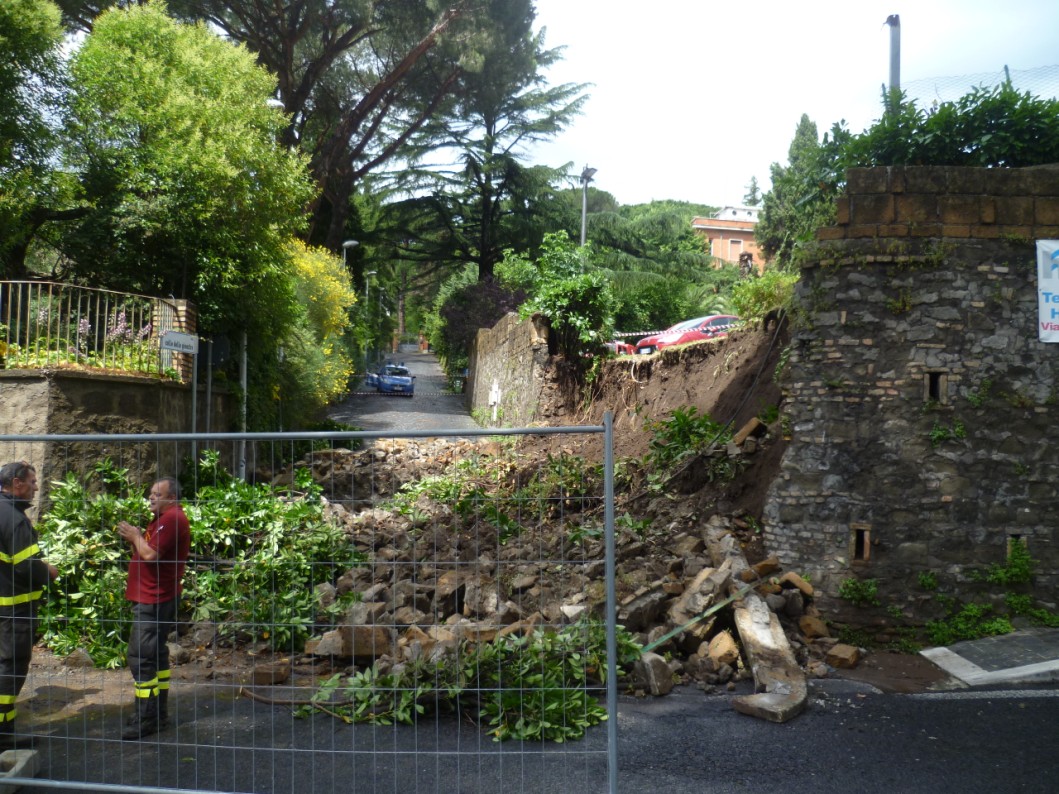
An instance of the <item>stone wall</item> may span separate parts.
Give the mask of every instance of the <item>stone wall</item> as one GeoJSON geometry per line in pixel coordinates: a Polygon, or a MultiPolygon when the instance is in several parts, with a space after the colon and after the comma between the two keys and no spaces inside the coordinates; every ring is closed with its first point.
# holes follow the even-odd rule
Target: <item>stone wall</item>
{"type": "Polygon", "coordinates": [[[1054,482],[1059,460],[1059,345],[1038,342],[1035,239],[1059,238],[1059,169],[892,168],[851,169],[835,227],[824,229],[802,267],[792,326],[792,343],[784,384],[791,439],[780,476],[772,485],[765,511],[766,543],[787,567],[803,570],[824,593],[834,597],[844,578],[876,578],[884,603],[904,605],[923,593],[917,582],[920,573],[933,573],[944,588],[975,588],[976,574],[1004,561],[1012,539],[1025,543],[1038,563],[1035,595],[1054,604],[1059,594],[1059,500],[1054,482]]]}
{"type": "MultiPolygon", "coordinates": [[[[191,386],[147,377],[109,375],[73,370],[0,370],[0,435],[26,435],[186,433],[191,431],[191,386]]],[[[47,445],[42,442],[0,442],[0,457],[4,460],[25,458],[37,465],[42,487],[41,500],[46,499],[47,484],[71,470],[85,472],[103,456],[110,456],[122,465],[130,467],[136,478],[145,480],[159,473],[176,473],[190,446],[169,443],[125,445],[105,444],[47,445]]],[[[211,428],[212,432],[232,432],[239,407],[227,392],[214,389],[212,397],[211,428]]],[[[199,432],[206,431],[206,392],[200,385],[197,409],[199,432]]]]}
{"type": "Polygon", "coordinates": [[[537,418],[542,392],[548,381],[546,374],[549,362],[547,331],[538,317],[520,321],[516,313],[509,313],[491,328],[479,330],[469,357],[469,376],[466,390],[473,415],[487,426],[519,427],[528,425],[537,418]]]}

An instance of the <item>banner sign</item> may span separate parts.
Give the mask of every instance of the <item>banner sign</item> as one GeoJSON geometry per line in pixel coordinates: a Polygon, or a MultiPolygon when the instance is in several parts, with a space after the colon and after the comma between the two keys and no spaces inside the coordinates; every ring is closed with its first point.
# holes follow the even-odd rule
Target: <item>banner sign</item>
{"type": "Polygon", "coordinates": [[[1059,342],[1059,240],[1038,240],[1036,244],[1037,258],[1039,321],[1039,341],[1044,342],[1059,342]]]}

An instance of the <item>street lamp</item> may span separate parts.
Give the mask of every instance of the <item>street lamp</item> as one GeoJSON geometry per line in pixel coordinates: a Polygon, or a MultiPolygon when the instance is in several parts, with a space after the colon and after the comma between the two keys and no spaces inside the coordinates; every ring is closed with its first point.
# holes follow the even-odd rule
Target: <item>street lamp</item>
{"type": "Polygon", "coordinates": [[[588,185],[598,169],[590,168],[586,165],[581,174],[580,178],[583,192],[581,226],[581,235],[580,244],[584,247],[586,240],[587,193],[588,185]]]}
{"type": "MultiPolygon", "coordinates": [[[[364,300],[364,312],[366,321],[370,319],[370,305],[369,301],[370,293],[370,277],[377,275],[377,271],[368,271],[363,274],[365,287],[364,300]]],[[[364,353],[365,363],[365,370],[368,370],[370,358],[367,342],[365,339],[364,353]]],[[[372,340],[374,338],[372,331],[372,340]]]]}
{"type": "Polygon", "coordinates": [[[351,239],[343,242],[342,244],[342,248],[343,266],[346,267],[346,259],[347,251],[351,248],[355,247],[359,245],[359,241],[351,239]]]}

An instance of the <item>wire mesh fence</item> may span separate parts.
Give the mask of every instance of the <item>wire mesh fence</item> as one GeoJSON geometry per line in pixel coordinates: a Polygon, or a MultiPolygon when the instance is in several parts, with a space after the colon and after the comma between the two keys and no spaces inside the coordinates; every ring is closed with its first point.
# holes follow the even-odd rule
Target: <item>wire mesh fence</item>
{"type": "MultiPolygon", "coordinates": [[[[10,783],[75,791],[576,791],[616,791],[616,669],[620,646],[613,619],[613,467],[609,423],[599,427],[422,434],[347,433],[137,436],[0,436],[0,463],[22,456],[50,475],[30,511],[43,555],[61,574],[39,601],[39,634],[27,680],[17,698],[12,737],[36,739],[35,770],[16,772],[10,783]],[[190,543],[176,622],[166,624],[146,675],[136,664],[145,643],[130,634],[142,591],[129,584],[130,560],[144,551],[117,529],[124,520],[147,540],[162,533],[171,504],[154,499],[169,476],[177,480],[190,543]],[[602,467],[573,456],[545,454],[533,440],[552,433],[602,434],[607,452],[602,467]],[[246,483],[229,475],[230,446],[241,439],[254,446],[256,469],[246,483]],[[144,701],[154,704],[156,723],[144,724],[144,701]]],[[[153,566],[174,565],[161,550],[153,566]]],[[[160,618],[148,608],[147,628],[160,618]]]]}

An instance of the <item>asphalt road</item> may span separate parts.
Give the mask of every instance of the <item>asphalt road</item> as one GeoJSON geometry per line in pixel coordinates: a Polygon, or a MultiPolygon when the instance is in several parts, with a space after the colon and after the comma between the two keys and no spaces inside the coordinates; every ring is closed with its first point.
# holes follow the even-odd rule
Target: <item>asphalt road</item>
{"type": "Polygon", "coordinates": [[[369,430],[409,430],[413,431],[447,429],[455,430],[480,429],[471,417],[465,395],[451,392],[435,356],[428,353],[405,353],[391,357],[394,361],[404,363],[416,378],[414,396],[410,398],[402,395],[381,394],[361,387],[355,390],[341,403],[328,411],[331,419],[369,430]]]}
{"type": "MultiPolygon", "coordinates": [[[[786,794],[929,792],[938,793],[1055,792],[1059,786],[1059,767],[1053,754],[1059,740],[1059,693],[1051,689],[900,695],[874,693],[863,685],[834,681],[815,686],[808,711],[782,726],[734,712],[730,695],[706,695],[692,688],[679,688],[663,698],[619,699],[619,792],[683,794],[782,791],[786,794]]],[[[147,742],[120,742],[120,715],[117,710],[72,722],[41,744],[42,767],[52,778],[130,786],[249,792],[540,792],[544,794],[584,794],[607,791],[606,728],[598,725],[581,741],[549,745],[492,742],[481,727],[452,717],[424,718],[419,727],[346,725],[325,715],[297,720],[286,707],[269,706],[231,695],[212,697],[185,685],[173,694],[177,725],[147,742]]]]}

